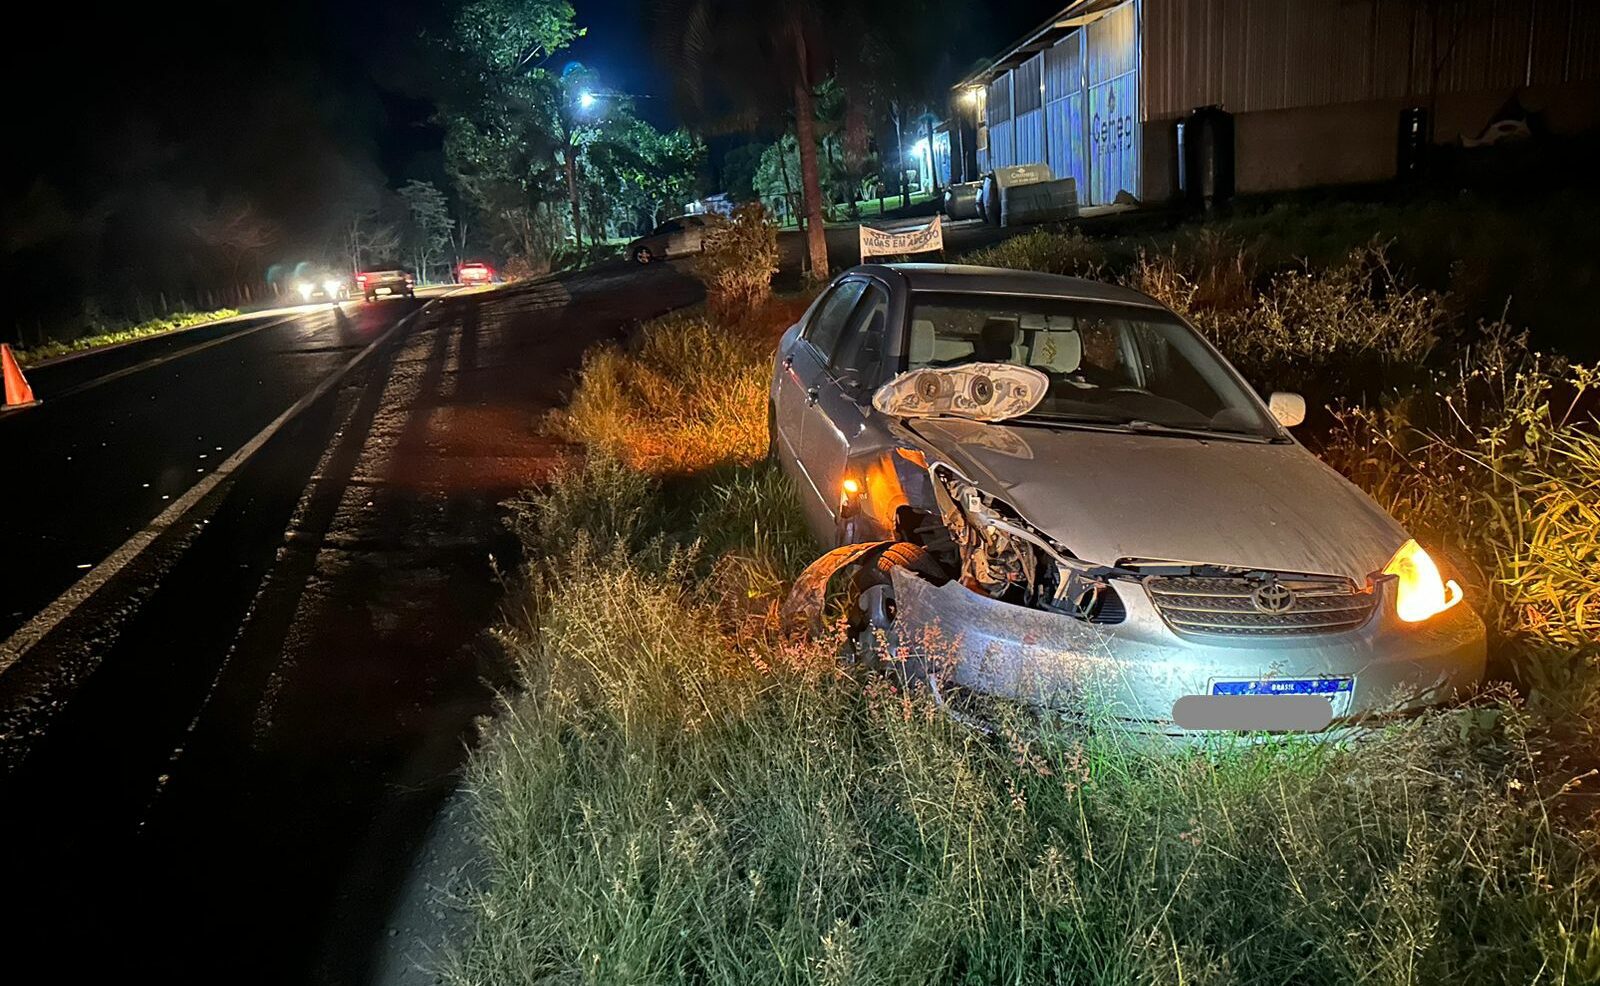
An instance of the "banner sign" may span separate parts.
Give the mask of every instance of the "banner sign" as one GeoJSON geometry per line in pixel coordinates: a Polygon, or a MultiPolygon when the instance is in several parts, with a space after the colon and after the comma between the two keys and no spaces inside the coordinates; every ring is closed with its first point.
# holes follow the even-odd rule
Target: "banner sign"
{"type": "Polygon", "coordinates": [[[896,255],[943,250],[942,216],[936,216],[931,223],[901,232],[891,232],[875,229],[861,224],[859,228],[861,258],[864,263],[869,256],[882,255],[896,255]]]}

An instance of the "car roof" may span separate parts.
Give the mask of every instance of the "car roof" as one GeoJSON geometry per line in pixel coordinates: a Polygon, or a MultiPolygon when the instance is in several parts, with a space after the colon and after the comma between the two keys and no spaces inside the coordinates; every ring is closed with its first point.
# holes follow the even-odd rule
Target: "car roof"
{"type": "Polygon", "coordinates": [[[901,277],[911,291],[1020,294],[1130,305],[1168,310],[1156,300],[1140,292],[1114,284],[1082,278],[1030,271],[970,265],[922,263],[896,263],[892,264],[865,264],[852,268],[852,272],[869,273],[891,280],[895,274],[901,277]]]}

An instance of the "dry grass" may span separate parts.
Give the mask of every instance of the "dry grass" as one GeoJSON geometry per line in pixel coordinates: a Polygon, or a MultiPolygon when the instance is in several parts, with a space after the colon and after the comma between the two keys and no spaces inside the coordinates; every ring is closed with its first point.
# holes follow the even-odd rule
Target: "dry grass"
{"type": "Polygon", "coordinates": [[[716,318],[701,309],[667,316],[645,325],[628,346],[600,347],[586,355],[581,384],[566,410],[552,421],[557,431],[565,437],[603,451],[637,469],[654,473],[695,472],[723,462],[751,462],[766,453],[766,398],[776,340],[810,303],[808,298],[771,298],[759,309],[746,316],[716,318]]]}
{"type": "Polygon", "coordinates": [[[778,268],[777,229],[761,205],[752,203],[735,208],[727,225],[707,231],[704,251],[696,261],[695,272],[706,285],[708,309],[716,316],[727,317],[758,310],[772,297],[771,281],[778,268]]]}

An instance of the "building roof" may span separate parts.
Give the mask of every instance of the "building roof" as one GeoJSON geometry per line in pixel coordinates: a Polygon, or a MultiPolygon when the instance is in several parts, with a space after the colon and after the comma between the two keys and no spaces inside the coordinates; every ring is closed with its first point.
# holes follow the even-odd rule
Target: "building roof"
{"type": "Polygon", "coordinates": [[[1019,65],[1038,52],[1047,48],[1073,30],[1097,19],[1106,11],[1121,4],[1127,0],[1071,0],[1065,7],[996,56],[985,65],[966,76],[951,88],[959,90],[987,83],[1000,74],[1019,65]]]}
{"type": "Polygon", "coordinates": [[[1142,293],[1117,285],[1089,279],[1038,272],[970,265],[925,263],[863,264],[855,270],[880,276],[899,274],[910,290],[917,291],[1017,294],[1162,308],[1159,302],[1142,293]]]}

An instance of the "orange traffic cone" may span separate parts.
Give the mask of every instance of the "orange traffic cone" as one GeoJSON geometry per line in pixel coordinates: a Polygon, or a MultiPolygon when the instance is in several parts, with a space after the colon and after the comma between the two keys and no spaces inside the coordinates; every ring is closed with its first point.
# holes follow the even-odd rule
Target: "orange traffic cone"
{"type": "Polygon", "coordinates": [[[4,410],[10,410],[33,405],[39,403],[26,380],[8,344],[0,344],[0,370],[3,370],[5,397],[4,410]]]}

